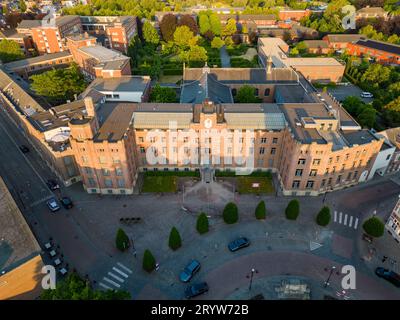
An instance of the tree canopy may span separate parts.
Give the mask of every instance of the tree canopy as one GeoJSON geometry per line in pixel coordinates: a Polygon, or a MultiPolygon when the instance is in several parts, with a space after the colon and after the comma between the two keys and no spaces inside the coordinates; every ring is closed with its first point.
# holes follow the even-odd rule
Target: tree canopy
{"type": "Polygon", "coordinates": [[[144,40],[148,43],[152,44],[156,46],[159,44],[160,39],[157,31],[149,21],[146,21],[143,25],[143,30],[142,28],[143,36],[144,40]]]}
{"type": "Polygon", "coordinates": [[[237,96],[236,94],[235,101],[238,103],[256,103],[260,101],[260,100],[256,95],[256,90],[254,87],[247,85],[243,85],[237,92],[237,96]]]}
{"type": "Polygon", "coordinates": [[[174,38],[174,33],[177,27],[177,20],[176,16],[170,13],[163,16],[163,17],[159,25],[162,36],[165,42],[166,41],[172,41],[174,38]]]}
{"type": "Polygon", "coordinates": [[[69,68],[63,69],[54,69],[41,74],[33,75],[29,78],[32,80],[31,88],[39,95],[49,99],[52,103],[62,103],[69,99],[69,100],[73,100],[75,94],[79,94],[83,92],[87,85],[82,73],[80,72],[79,68],[76,64],[72,64],[69,68]]]}
{"type": "Polygon", "coordinates": [[[235,203],[231,202],[229,202],[225,207],[223,211],[223,218],[226,224],[233,224],[237,222],[239,218],[238,213],[238,209],[235,203]]]}
{"type": "Polygon", "coordinates": [[[373,237],[381,237],[384,233],[384,224],[381,220],[381,219],[375,216],[366,220],[363,224],[363,228],[365,232],[369,235],[373,237]]]}
{"type": "Polygon", "coordinates": [[[4,63],[5,63],[17,60],[25,58],[24,57],[24,55],[18,43],[12,40],[4,39],[0,41],[0,60],[4,63]]]}
{"type": "Polygon", "coordinates": [[[163,87],[157,84],[157,85],[152,88],[150,96],[150,102],[163,103],[170,103],[177,102],[177,97],[176,92],[173,88],[163,87]]]}
{"type": "Polygon", "coordinates": [[[41,300],[126,300],[131,299],[130,293],[126,291],[121,291],[109,290],[105,291],[101,290],[93,290],[88,283],[81,278],[79,276],[77,273],[70,273],[64,280],[57,282],[56,289],[50,289],[44,290],[40,297],[41,300]]]}

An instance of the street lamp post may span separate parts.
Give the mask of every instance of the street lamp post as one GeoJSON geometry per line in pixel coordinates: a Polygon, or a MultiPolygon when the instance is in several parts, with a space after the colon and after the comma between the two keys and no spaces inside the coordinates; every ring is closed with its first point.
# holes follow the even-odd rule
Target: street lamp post
{"type": "Polygon", "coordinates": [[[332,266],[328,277],[324,284],[324,288],[325,288],[330,285],[329,281],[333,273],[336,268],[335,266],[332,266]]]}
{"type": "Polygon", "coordinates": [[[245,276],[248,278],[250,278],[249,287],[249,291],[251,291],[252,284],[253,280],[254,273],[258,273],[258,270],[257,270],[253,268],[252,267],[250,274],[250,275],[245,276]]]}

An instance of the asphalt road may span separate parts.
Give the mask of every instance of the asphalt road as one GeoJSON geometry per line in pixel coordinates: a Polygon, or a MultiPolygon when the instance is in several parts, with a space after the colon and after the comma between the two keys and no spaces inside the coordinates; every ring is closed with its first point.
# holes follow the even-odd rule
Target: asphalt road
{"type": "Polygon", "coordinates": [[[364,98],[360,97],[360,95],[363,91],[358,87],[352,84],[350,84],[346,86],[342,85],[337,85],[336,87],[332,88],[328,88],[328,92],[332,94],[338,101],[342,101],[346,99],[346,98],[350,96],[354,96],[359,98],[366,103],[369,103],[373,101],[373,98],[364,98]]]}

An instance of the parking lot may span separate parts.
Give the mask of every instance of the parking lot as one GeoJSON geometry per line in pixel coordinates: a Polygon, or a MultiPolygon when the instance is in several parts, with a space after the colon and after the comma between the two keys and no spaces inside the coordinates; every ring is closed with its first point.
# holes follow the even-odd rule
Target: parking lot
{"type": "MultiPolygon", "coordinates": [[[[346,98],[350,96],[354,96],[358,97],[363,101],[366,103],[371,103],[373,100],[373,98],[361,98],[360,95],[363,91],[363,90],[356,86],[352,84],[348,84],[350,85],[337,85],[336,87],[327,89],[329,93],[333,95],[338,101],[342,101],[346,99],[346,98]]],[[[322,89],[319,90],[322,91],[322,89]]]]}

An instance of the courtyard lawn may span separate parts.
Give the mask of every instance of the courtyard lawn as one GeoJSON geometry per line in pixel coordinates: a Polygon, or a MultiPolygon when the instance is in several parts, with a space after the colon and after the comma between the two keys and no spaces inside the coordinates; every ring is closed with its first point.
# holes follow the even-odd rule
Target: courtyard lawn
{"type": "Polygon", "coordinates": [[[241,194],[261,194],[274,193],[275,191],[273,184],[271,179],[267,177],[260,177],[244,176],[240,176],[236,178],[237,182],[237,191],[241,194]],[[253,183],[258,183],[260,187],[253,187],[253,183]]]}
{"type": "Polygon", "coordinates": [[[145,175],[143,184],[141,192],[157,193],[162,192],[176,192],[177,190],[177,177],[175,176],[149,176],[145,175]]]}

